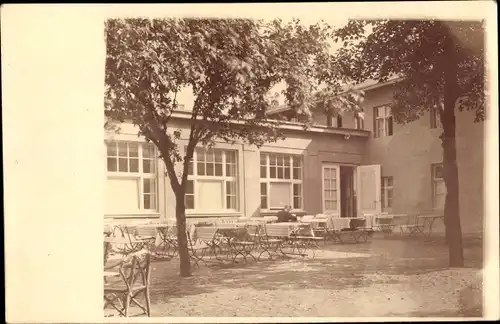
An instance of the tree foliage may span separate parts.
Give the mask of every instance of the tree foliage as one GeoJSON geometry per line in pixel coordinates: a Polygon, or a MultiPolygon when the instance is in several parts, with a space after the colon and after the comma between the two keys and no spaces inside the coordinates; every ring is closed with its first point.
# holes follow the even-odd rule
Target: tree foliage
{"type": "Polygon", "coordinates": [[[485,77],[484,58],[484,26],[482,21],[393,20],[363,21],[353,21],[335,32],[336,39],[343,41],[345,46],[339,52],[337,58],[343,73],[356,83],[371,79],[385,81],[394,76],[401,77],[401,81],[397,83],[393,104],[393,112],[396,121],[400,123],[410,122],[420,117],[425,111],[435,107],[441,108],[444,101],[445,71],[450,55],[445,49],[447,37],[454,38],[454,49],[457,68],[457,96],[459,109],[475,109],[477,122],[484,120],[484,101],[485,97],[484,82],[485,77]]]}

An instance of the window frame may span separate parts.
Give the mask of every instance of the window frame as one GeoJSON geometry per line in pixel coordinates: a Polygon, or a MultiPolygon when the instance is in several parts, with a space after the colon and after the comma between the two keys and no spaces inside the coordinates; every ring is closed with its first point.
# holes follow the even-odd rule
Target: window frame
{"type": "Polygon", "coordinates": [[[342,128],[343,120],[342,116],[339,114],[335,115],[329,114],[327,117],[327,127],[338,128],[342,128]]]}
{"type": "MultiPolygon", "coordinates": [[[[125,214],[135,214],[139,213],[150,214],[159,214],[159,188],[157,152],[155,145],[147,142],[124,140],[105,140],[106,152],[106,179],[136,179],[138,182],[138,187],[139,205],[138,209],[125,214]],[[123,144],[127,145],[127,161],[128,171],[119,171],[119,158],[125,158],[125,156],[120,156],[119,149],[119,144],[123,144]],[[137,157],[131,157],[138,160],[138,172],[133,172],[129,171],[131,158],[130,153],[130,144],[137,145],[138,149],[137,157]],[[153,192],[146,193],[144,183],[146,179],[153,180],[154,187],[153,192]],[[149,160],[154,170],[148,174],[144,172],[144,160],[149,160]],[[108,159],[115,158],[116,162],[116,171],[109,171],[108,159]],[[154,204],[153,208],[145,208],[145,197],[146,195],[150,197],[150,202],[154,204]],[[116,155],[109,155],[109,146],[111,143],[115,143],[116,155]],[[144,148],[149,145],[150,153],[150,157],[144,157],[144,148]]],[[[115,214],[113,211],[111,214],[115,214]]]]}
{"type": "Polygon", "coordinates": [[[365,128],[364,123],[364,119],[359,116],[360,115],[355,115],[354,118],[354,128],[358,130],[364,130],[365,128]]]}
{"type": "MultiPolygon", "coordinates": [[[[432,205],[432,209],[435,210],[441,210],[441,209],[437,207],[437,188],[439,184],[442,184],[444,188],[444,192],[445,193],[439,194],[444,196],[444,199],[446,199],[447,189],[446,190],[446,185],[444,181],[444,177],[442,175],[440,178],[436,178],[436,170],[439,166],[443,169],[443,163],[432,163],[431,166],[431,179],[432,205]]],[[[444,206],[443,204],[443,208],[444,210],[444,206]]],[[[441,172],[442,174],[443,170],[441,172]]]]}
{"type": "Polygon", "coordinates": [[[430,128],[433,129],[443,129],[441,121],[438,107],[434,107],[430,109],[430,128]]]}
{"type": "Polygon", "coordinates": [[[393,119],[392,110],[390,104],[382,104],[384,105],[375,106],[373,109],[374,131],[373,132],[374,137],[377,138],[392,136],[394,133],[394,123],[393,119]],[[378,120],[382,120],[383,127],[383,135],[379,127],[378,120]],[[378,112],[380,108],[384,108],[384,113],[382,116],[378,116],[378,112]]]}
{"type": "Polygon", "coordinates": [[[390,210],[393,208],[394,196],[394,177],[392,176],[382,176],[381,179],[381,209],[384,211],[390,210]],[[391,198],[389,201],[389,190],[391,193],[391,198]],[[389,178],[391,183],[389,186],[389,178]]]}
{"type": "MultiPolygon", "coordinates": [[[[275,152],[260,152],[259,157],[259,173],[260,183],[259,188],[261,200],[260,201],[260,207],[261,211],[271,211],[283,208],[285,206],[271,206],[271,183],[288,183],[290,186],[290,200],[293,211],[304,211],[304,160],[302,154],[295,154],[275,152]],[[270,171],[271,169],[270,157],[272,156],[282,156],[289,159],[289,164],[288,164],[290,179],[285,179],[285,172],[283,168],[283,178],[278,178],[278,171],[276,171],[276,177],[271,177],[270,171]],[[295,185],[300,185],[299,195],[296,195],[294,190],[295,185]],[[294,179],[294,169],[298,169],[299,179],[294,179]],[[300,166],[296,167],[293,162],[296,157],[300,162],[300,166]],[[262,185],[264,182],[266,190],[266,195],[262,195],[262,185]],[[263,196],[266,200],[266,206],[263,208],[262,206],[263,196]],[[262,165],[262,156],[265,155],[265,166],[262,165]],[[265,167],[265,177],[262,177],[262,167],[265,167]],[[295,198],[298,198],[299,207],[296,207],[295,198]]],[[[282,165],[276,164],[276,169],[282,165]]],[[[284,162],[283,167],[285,167],[284,162]]]]}
{"type": "Polygon", "coordinates": [[[193,192],[189,194],[186,190],[185,197],[185,207],[187,212],[195,214],[198,213],[239,213],[241,208],[239,190],[240,192],[239,183],[238,150],[213,147],[214,148],[196,147],[193,153],[193,157],[189,164],[188,176],[187,181],[192,183],[193,192]],[[204,181],[221,181],[222,203],[223,207],[219,210],[205,210],[196,205],[198,200],[196,197],[199,184],[204,181]],[[215,151],[221,151],[222,176],[215,175],[215,164],[219,163],[215,161],[215,151]],[[214,167],[214,175],[206,175],[207,166],[210,162],[214,167]],[[203,162],[205,170],[204,175],[198,174],[198,163],[202,163],[203,162]],[[228,196],[234,198],[235,208],[228,208],[228,196]],[[236,192],[228,194],[228,183],[234,183],[233,187],[236,192]],[[227,174],[228,167],[234,166],[233,167],[234,176],[228,176],[227,174]],[[200,150],[204,150],[204,160],[198,160],[198,154],[200,150]],[[232,153],[234,158],[233,163],[227,161],[228,153],[232,153]],[[213,161],[208,161],[207,157],[207,153],[213,151],[213,161]],[[191,196],[193,200],[193,207],[189,206],[187,200],[191,196]]]}

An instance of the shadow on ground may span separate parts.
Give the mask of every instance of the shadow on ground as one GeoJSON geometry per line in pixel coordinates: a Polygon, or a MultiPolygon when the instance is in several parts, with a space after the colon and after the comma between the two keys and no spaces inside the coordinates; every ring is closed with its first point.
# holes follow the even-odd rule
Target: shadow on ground
{"type": "MultiPolygon", "coordinates": [[[[311,259],[297,259],[278,261],[266,261],[243,263],[228,267],[215,266],[195,268],[192,277],[182,278],[178,276],[179,261],[162,262],[154,263],[151,284],[151,303],[165,303],[169,300],[192,295],[205,294],[226,289],[239,288],[248,288],[259,290],[296,289],[333,289],[337,290],[358,288],[378,284],[390,285],[399,283],[403,276],[416,275],[448,269],[448,251],[446,246],[438,240],[427,242],[423,240],[401,240],[397,238],[387,239],[374,238],[371,242],[363,244],[331,244],[320,248],[340,257],[311,259]]],[[[466,267],[480,269],[482,265],[482,245],[475,242],[466,243],[465,253],[466,267]]]]}

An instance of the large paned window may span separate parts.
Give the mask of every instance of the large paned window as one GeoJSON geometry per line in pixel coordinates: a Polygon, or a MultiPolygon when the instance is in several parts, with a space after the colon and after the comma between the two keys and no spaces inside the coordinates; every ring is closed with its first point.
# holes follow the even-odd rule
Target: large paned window
{"type": "Polygon", "coordinates": [[[391,109],[387,104],[382,106],[374,107],[374,136],[378,138],[378,137],[389,136],[393,135],[393,121],[391,109]]]}
{"type": "Polygon", "coordinates": [[[432,172],[432,182],[433,204],[433,209],[444,210],[444,206],[446,194],[446,188],[443,177],[443,164],[432,164],[431,168],[432,172]]]}
{"type": "Polygon", "coordinates": [[[260,153],[260,160],[261,196],[261,209],[274,209],[281,208],[288,205],[295,209],[303,209],[303,169],[302,156],[298,155],[281,154],[273,153],[260,153]]]}
{"type": "Polygon", "coordinates": [[[157,172],[156,168],[157,160],[154,146],[148,143],[116,141],[107,141],[107,174],[106,197],[106,213],[117,214],[138,213],[146,211],[157,211],[157,172]]]}
{"type": "Polygon", "coordinates": [[[232,150],[224,150],[216,148],[207,149],[203,148],[197,148],[194,153],[193,159],[190,164],[188,172],[188,180],[185,198],[186,209],[197,211],[206,212],[234,211],[238,210],[238,198],[237,173],[237,152],[232,150]]]}

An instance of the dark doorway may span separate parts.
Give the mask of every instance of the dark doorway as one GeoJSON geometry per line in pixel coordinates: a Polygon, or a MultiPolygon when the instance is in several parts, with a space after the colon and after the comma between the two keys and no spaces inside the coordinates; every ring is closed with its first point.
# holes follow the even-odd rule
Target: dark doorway
{"type": "Polygon", "coordinates": [[[348,218],[356,217],[356,204],[354,192],[354,167],[348,166],[340,166],[340,188],[341,210],[341,217],[350,217],[348,218]]]}

